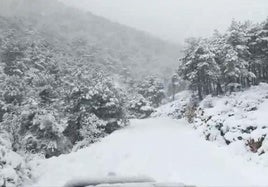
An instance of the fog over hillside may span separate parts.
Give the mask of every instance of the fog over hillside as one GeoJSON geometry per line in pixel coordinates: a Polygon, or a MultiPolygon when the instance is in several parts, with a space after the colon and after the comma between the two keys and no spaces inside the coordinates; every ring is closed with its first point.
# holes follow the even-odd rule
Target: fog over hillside
{"type": "MultiPolygon", "coordinates": [[[[79,39],[86,43],[86,47],[90,46],[96,48],[103,53],[101,56],[113,59],[114,63],[120,63],[137,76],[147,74],[156,74],[154,73],[163,75],[163,72],[168,72],[171,66],[176,65],[180,52],[180,48],[178,45],[170,44],[140,31],[109,21],[106,19],[87,13],[68,7],[64,6],[65,5],[54,0],[43,1],[41,0],[36,1],[30,0],[2,0],[0,8],[2,16],[15,16],[23,22],[30,22],[37,31],[47,38],[57,40],[58,45],[62,47],[63,51],[65,46],[67,49],[68,43],[72,42],[79,39]]],[[[83,55],[90,55],[90,51],[87,51],[88,54],[83,55]]]]}
{"type": "Polygon", "coordinates": [[[256,22],[260,22],[268,17],[268,4],[267,0],[74,0],[60,0],[69,5],[77,7],[83,10],[90,11],[95,14],[103,16],[115,21],[121,23],[152,33],[157,36],[166,40],[177,43],[183,43],[187,37],[204,37],[208,36],[216,29],[224,32],[228,27],[230,22],[234,19],[242,21],[249,20],[256,22]]]}

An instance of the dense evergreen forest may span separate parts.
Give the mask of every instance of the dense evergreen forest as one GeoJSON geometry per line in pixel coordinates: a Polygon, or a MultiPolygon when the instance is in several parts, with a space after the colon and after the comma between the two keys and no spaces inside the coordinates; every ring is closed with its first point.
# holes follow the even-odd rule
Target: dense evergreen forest
{"type": "Polygon", "coordinates": [[[128,118],[135,117],[146,117],[159,105],[164,97],[164,86],[163,77],[170,77],[164,76],[163,69],[169,72],[170,64],[176,65],[177,47],[154,38],[145,33],[132,29],[93,15],[89,13],[82,13],[75,9],[69,8],[60,3],[40,0],[41,1],[5,1],[1,2],[0,33],[0,69],[1,73],[0,92],[0,121],[1,136],[8,140],[13,151],[20,152],[41,153],[48,157],[68,152],[75,148],[82,147],[127,124],[128,118]]]}
{"type": "Polygon", "coordinates": [[[58,1],[34,0],[10,0],[0,2],[0,138],[0,168],[10,169],[17,174],[10,178],[5,178],[5,182],[18,185],[30,176],[26,165],[14,166],[6,161],[16,153],[30,159],[35,156],[47,158],[77,150],[94,142],[117,129],[127,126],[129,118],[141,118],[148,117],[161,102],[164,97],[164,85],[169,83],[169,76],[166,72],[172,72],[171,68],[177,65],[176,59],[179,52],[178,47],[150,36],[146,33],[109,21],[103,18],[68,7],[58,1]]]}
{"type": "Polygon", "coordinates": [[[241,22],[233,21],[227,32],[222,34],[217,31],[209,38],[191,38],[187,40],[187,46],[184,53],[178,73],[184,79],[190,82],[190,86],[192,90],[197,91],[200,101],[206,95],[212,94],[217,95],[242,89],[259,83],[260,82],[268,82],[268,19],[262,23],[241,22]]]}

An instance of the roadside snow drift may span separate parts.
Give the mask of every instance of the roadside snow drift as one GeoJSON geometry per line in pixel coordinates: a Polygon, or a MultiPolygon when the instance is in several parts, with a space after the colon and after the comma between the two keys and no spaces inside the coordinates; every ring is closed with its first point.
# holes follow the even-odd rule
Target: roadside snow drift
{"type": "Polygon", "coordinates": [[[204,135],[207,140],[216,141],[221,144],[226,144],[230,146],[228,147],[237,153],[243,155],[248,159],[268,167],[268,84],[262,83],[257,86],[253,86],[249,89],[242,92],[235,92],[229,95],[218,97],[214,97],[208,96],[201,102],[199,107],[196,112],[196,117],[193,124],[194,128],[195,128],[204,135]]]}
{"type": "Polygon", "coordinates": [[[158,182],[177,182],[190,185],[205,186],[245,186],[268,185],[267,176],[268,172],[268,168],[263,168],[247,161],[238,156],[232,155],[223,147],[221,148],[210,142],[206,141],[202,138],[183,120],[174,120],[166,118],[154,118],[156,119],[136,120],[131,121],[131,125],[124,129],[117,131],[103,139],[101,142],[93,144],[89,147],[67,155],[63,155],[46,160],[36,161],[32,164],[35,169],[33,173],[36,180],[34,187],[41,186],[63,186],[69,181],[81,178],[88,178],[127,177],[146,176],[151,177],[158,182]]]}
{"type": "Polygon", "coordinates": [[[228,145],[229,151],[242,156],[249,161],[252,161],[268,168],[268,83],[261,83],[257,86],[252,86],[251,88],[238,92],[228,93],[225,95],[217,96],[213,97],[209,95],[195,108],[191,108],[193,105],[190,91],[184,91],[176,94],[176,100],[170,103],[168,103],[158,108],[156,112],[152,114],[152,117],[169,117],[177,119],[182,118],[187,118],[187,115],[193,117],[191,126],[199,132],[204,139],[211,141],[213,141],[219,145],[224,146],[228,145]]]}

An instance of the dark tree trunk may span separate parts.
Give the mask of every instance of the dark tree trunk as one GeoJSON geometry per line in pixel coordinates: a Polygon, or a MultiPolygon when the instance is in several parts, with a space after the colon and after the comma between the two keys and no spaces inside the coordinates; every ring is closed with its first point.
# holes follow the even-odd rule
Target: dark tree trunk
{"type": "Polygon", "coordinates": [[[174,83],[173,85],[172,83],[172,101],[176,100],[175,99],[175,88],[176,88],[174,83]]]}
{"type": "Polygon", "coordinates": [[[202,93],[202,89],[200,83],[198,86],[198,94],[199,100],[203,100],[202,93]]]}
{"type": "Polygon", "coordinates": [[[217,89],[216,93],[217,91],[217,95],[219,95],[223,94],[223,91],[220,83],[218,81],[217,84],[216,91],[217,89]]]}

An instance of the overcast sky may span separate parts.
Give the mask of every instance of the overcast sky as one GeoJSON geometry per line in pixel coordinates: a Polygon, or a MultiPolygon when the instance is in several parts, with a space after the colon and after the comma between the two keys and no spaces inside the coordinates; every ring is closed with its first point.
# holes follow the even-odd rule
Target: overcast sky
{"type": "Polygon", "coordinates": [[[214,29],[223,30],[227,29],[232,19],[243,20],[264,21],[268,16],[268,0],[60,0],[70,5],[78,7],[109,19],[153,34],[163,39],[175,42],[183,42],[184,39],[191,36],[207,36],[212,33],[214,29]]]}

